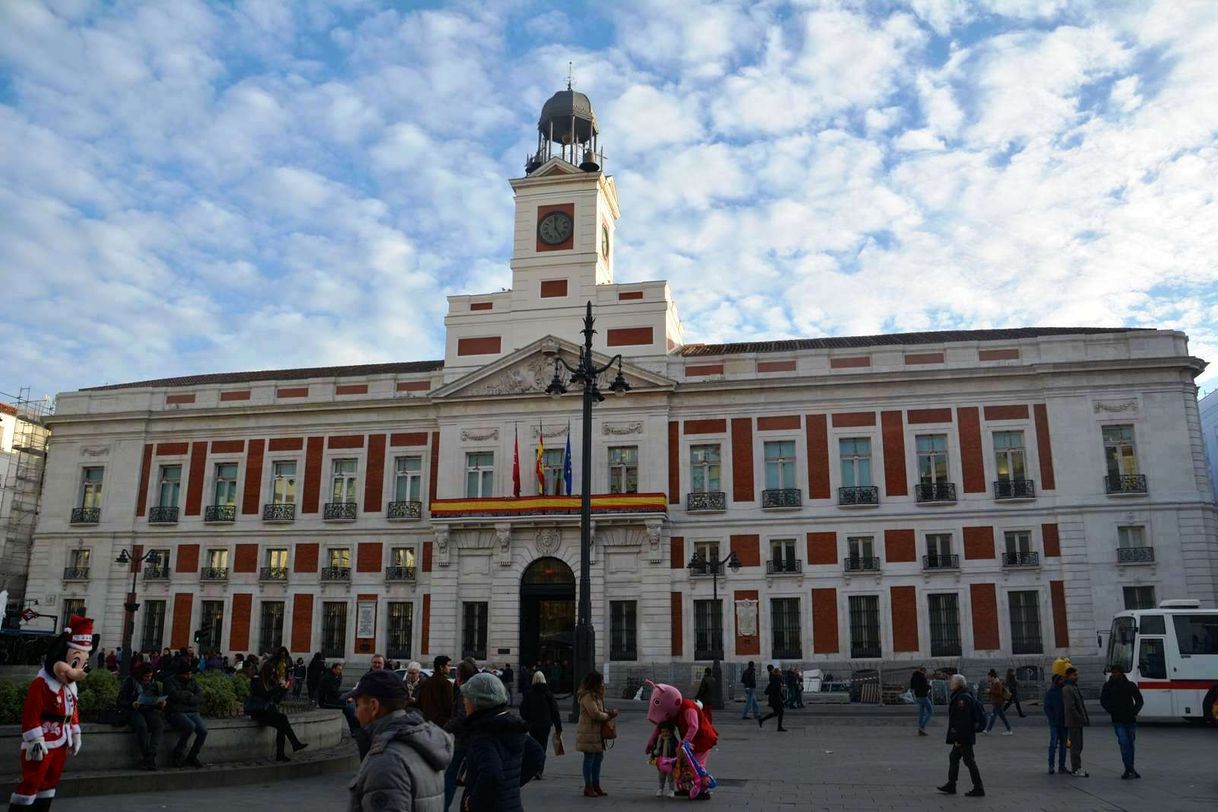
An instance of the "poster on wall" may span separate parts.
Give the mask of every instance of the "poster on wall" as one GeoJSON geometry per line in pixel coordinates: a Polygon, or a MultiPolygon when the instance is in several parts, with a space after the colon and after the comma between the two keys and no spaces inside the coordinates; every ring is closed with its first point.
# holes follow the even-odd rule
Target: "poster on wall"
{"type": "Polygon", "coordinates": [[[735,601],[737,633],[742,636],[757,636],[758,606],[758,601],[748,599],[735,601]]]}
{"type": "Polygon", "coordinates": [[[356,638],[375,638],[376,601],[358,601],[357,606],[356,629],[356,638]]]}

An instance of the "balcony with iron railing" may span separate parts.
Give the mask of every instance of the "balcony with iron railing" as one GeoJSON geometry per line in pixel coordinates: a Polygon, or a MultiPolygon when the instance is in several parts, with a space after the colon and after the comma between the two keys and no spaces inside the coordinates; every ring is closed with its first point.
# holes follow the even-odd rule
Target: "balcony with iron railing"
{"type": "Polygon", "coordinates": [[[1031,568],[1040,567],[1039,552],[1017,552],[1007,551],[1002,554],[1002,566],[1007,569],[1020,568],[1031,568]]]}
{"type": "Polygon", "coordinates": [[[802,559],[787,558],[782,559],[766,560],[766,575],[794,574],[801,574],[803,571],[803,563],[802,559]]]}
{"type": "Polygon", "coordinates": [[[77,525],[98,524],[100,520],[100,507],[80,507],[71,509],[70,520],[70,524],[77,525]]]}
{"type": "Polygon", "coordinates": [[[726,493],[721,491],[706,491],[704,492],[688,492],[686,498],[686,512],[721,512],[726,510],[726,493]]]}
{"type": "Polygon", "coordinates": [[[1155,560],[1153,547],[1117,547],[1117,562],[1120,564],[1153,564],[1155,560]]]}
{"type": "Polygon", "coordinates": [[[269,503],[264,505],[263,516],[263,520],[267,522],[292,522],[295,518],[295,511],[296,507],[295,503],[269,503]]]}
{"type": "Polygon", "coordinates": [[[324,504],[323,519],[327,521],[352,521],[356,520],[358,507],[356,502],[330,502],[324,504]]]}
{"type": "Polygon", "coordinates": [[[170,570],[168,564],[162,564],[158,565],[145,565],[142,570],[144,581],[167,581],[170,577],[170,570]]]}
{"type": "Polygon", "coordinates": [[[802,491],[797,488],[783,488],[781,489],[766,489],[762,491],[762,509],[792,509],[802,507],[802,491]]]}
{"type": "Polygon", "coordinates": [[[149,524],[173,524],[178,522],[179,518],[179,506],[154,506],[149,509],[148,520],[149,524]]]}
{"type": "Polygon", "coordinates": [[[89,567],[65,567],[63,574],[63,581],[81,581],[88,580],[89,576],[89,567]]]}
{"type": "Polygon", "coordinates": [[[416,576],[416,566],[390,566],[385,568],[385,580],[397,582],[408,581],[414,581],[416,576]]]}
{"type": "Polygon", "coordinates": [[[915,483],[915,494],[916,502],[922,504],[936,504],[953,503],[957,501],[956,488],[955,482],[932,482],[928,483],[915,483]]]}
{"type": "Polygon", "coordinates": [[[321,581],[344,582],[350,581],[351,571],[351,567],[326,567],[321,570],[321,581]]]}
{"type": "Polygon", "coordinates": [[[416,520],[421,518],[422,512],[422,503],[419,501],[393,501],[388,504],[387,513],[387,518],[391,520],[416,520]]]}
{"type": "Polygon", "coordinates": [[[279,567],[267,566],[261,568],[259,572],[259,580],[266,582],[286,582],[288,575],[288,567],[279,567]]]}
{"type": "Polygon", "coordinates": [[[954,554],[923,555],[923,569],[928,571],[947,570],[959,570],[959,555],[954,554]]]}
{"type": "Polygon", "coordinates": [[[839,506],[850,507],[873,507],[879,504],[878,486],[850,486],[839,488],[838,500],[839,506]]]}
{"type": "Polygon", "coordinates": [[[1105,477],[1105,489],[1107,495],[1144,495],[1148,492],[1146,475],[1142,474],[1134,475],[1109,475],[1105,477]]]}
{"type": "Polygon", "coordinates": [[[691,576],[705,576],[709,577],[716,574],[721,575],[725,575],[721,566],[717,561],[701,561],[697,563],[690,563],[688,567],[691,576]]]}
{"type": "Polygon", "coordinates": [[[200,581],[226,581],[228,578],[228,567],[203,567],[200,572],[200,581]]]}
{"type": "Polygon", "coordinates": [[[204,522],[209,523],[231,523],[235,521],[236,513],[236,509],[235,505],[211,505],[204,508],[204,522]]]}
{"type": "Polygon", "coordinates": [[[881,568],[880,558],[874,556],[858,557],[852,556],[844,559],[844,570],[846,573],[863,572],[878,572],[881,568]]]}
{"type": "Polygon", "coordinates": [[[993,481],[994,496],[995,500],[1027,500],[1035,498],[1035,485],[1033,480],[1019,479],[1007,479],[993,481]]]}

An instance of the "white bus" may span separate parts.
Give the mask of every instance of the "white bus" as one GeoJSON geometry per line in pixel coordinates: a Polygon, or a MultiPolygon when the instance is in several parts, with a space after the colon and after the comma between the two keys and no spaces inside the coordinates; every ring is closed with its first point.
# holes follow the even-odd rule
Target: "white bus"
{"type": "Polygon", "coordinates": [[[1113,620],[1107,655],[1108,666],[1120,665],[1141,690],[1145,704],[1140,718],[1182,718],[1215,724],[1218,720],[1218,609],[1201,609],[1198,600],[1165,600],[1155,609],[1125,611],[1117,614],[1113,620]]]}

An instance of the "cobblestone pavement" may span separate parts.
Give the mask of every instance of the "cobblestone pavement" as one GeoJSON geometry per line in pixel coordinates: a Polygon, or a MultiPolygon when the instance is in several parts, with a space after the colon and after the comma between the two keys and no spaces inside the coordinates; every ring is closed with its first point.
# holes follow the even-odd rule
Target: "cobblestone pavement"
{"type": "MultiPolygon", "coordinates": [[[[789,733],[778,733],[770,721],[764,731],[728,710],[719,714],[720,745],[708,764],[721,783],[711,804],[731,809],[784,810],[1059,810],[1066,812],[1093,810],[1149,810],[1167,812],[1218,809],[1218,730],[1181,725],[1142,725],[1138,732],[1138,766],[1145,779],[1123,782],[1118,748],[1110,727],[1101,724],[1089,729],[1084,757],[1090,779],[1046,774],[1046,727],[1038,718],[1014,719],[1015,735],[982,737],[976,752],[988,795],[983,799],[941,796],[934,788],[945,781],[948,749],[943,742],[942,716],[933,720],[929,737],[916,737],[912,720],[860,709],[858,713],[823,716],[813,711],[788,712],[789,733]]],[[[688,800],[655,798],[656,778],[641,752],[650,728],[639,712],[622,714],[617,745],[606,756],[602,784],[611,795],[597,800],[581,798],[580,754],[550,757],[544,780],[527,785],[523,793],[529,812],[580,809],[589,804],[604,809],[670,809],[688,804],[688,800]]],[[[135,812],[196,809],[203,805],[230,810],[291,809],[295,812],[345,809],[347,776],[323,776],[298,781],[187,792],[58,800],[57,812],[94,812],[98,807],[135,812]]],[[[969,787],[964,775],[960,792],[969,787]]]]}

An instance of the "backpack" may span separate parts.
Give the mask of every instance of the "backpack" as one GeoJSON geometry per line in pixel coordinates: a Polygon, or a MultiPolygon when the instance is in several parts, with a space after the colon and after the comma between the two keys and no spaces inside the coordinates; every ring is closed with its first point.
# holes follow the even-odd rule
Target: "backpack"
{"type": "Polygon", "coordinates": [[[972,704],[975,733],[981,733],[986,729],[988,718],[984,707],[980,701],[973,695],[969,694],[972,704]]]}

